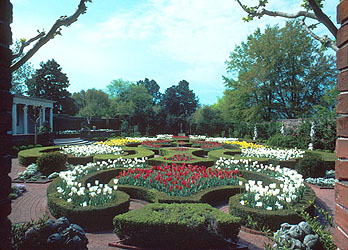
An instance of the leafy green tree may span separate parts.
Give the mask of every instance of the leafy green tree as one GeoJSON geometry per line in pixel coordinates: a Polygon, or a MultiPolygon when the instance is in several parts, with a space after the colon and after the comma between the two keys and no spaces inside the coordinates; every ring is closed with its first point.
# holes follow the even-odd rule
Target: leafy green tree
{"type": "Polygon", "coordinates": [[[107,86],[107,92],[109,95],[111,99],[116,98],[124,98],[125,94],[129,91],[130,85],[133,84],[132,82],[124,80],[120,78],[121,79],[114,80],[108,85],[107,86]]]}
{"type": "Polygon", "coordinates": [[[103,118],[107,116],[109,112],[110,106],[110,102],[109,97],[104,91],[93,88],[94,89],[89,89],[86,91],[83,90],[78,93],[74,93],[73,96],[73,100],[74,98],[76,104],[78,105],[79,109],[78,115],[84,117],[86,117],[89,123],[90,123],[91,118],[103,118]]]}
{"type": "Polygon", "coordinates": [[[71,97],[71,93],[66,89],[70,86],[68,78],[66,74],[62,72],[61,66],[52,58],[45,63],[41,62],[40,65],[41,68],[37,69],[30,79],[25,82],[27,86],[27,95],[34,97],[39,97],[49,99],[55,101],[54,106],[54,113],[71,113],[71,103],[72,105],[71,97]]]}
{"type": "Polygon", "coordinates": [[[196,134],[206,135],[211,136],[216,136],[221,131],[223,127],[223,123],[220,112],[215,106],[204,105],[204,106],[197,109],[195,113],[193,115],[193,122],[196,126],[196,134]]]}
{"type": "Polygon", "coordinates": [[[302,28],[298,23],[288,21],[283,29],[277,26],[267,27],[263,34],[259,28],[244,42],[231,53],[229,59],[226,63],[228,72],[237,76],[223,77],[229,90],[230,98],[223,98],[225,107],[229,106],[234,114],[238,114],[243,119],[247,121],[259,121],[264,120],[269,121],[281,118],[297,118],[310,116],[314,113],[313,105],[318,105],[322,97],[335,86],[336,69],[333,56],[324,55],[316,43],[302,28]],[[229,101],[235,102],[233,104],[227,103],[229,101]]]}
{"type": "Polygon", "coordinates": [[[159,102],[161,98],[160,87],[155,80],[150,80],[147,78],[143,79],[145,80],[141,80],[137,82],[137,85],[143,85],[147,90],[149,94],[153,97],[153,101],[155,104],[159,103],[159,102]]]}
{"type": "MultiPolygon", "coordinates": [[[[27,62],[22,65],[15,71],[12,74],[12,85],[11,90],[10,90],[12,94],[18,94],[22,95],[26,93],[27,89],[25,83],[31,76],[34,72],[34,69],[32,64],[28,62],[27,62]]],[[[19,52],[20,48],[20,44],[21,44],[19,40],[16,40],[12,46],[11,45],[11,50],[12,50],[14,54],[19,52]]],[[[22,56],[19,57],[14,59],[14,61],[18,61],[22,56]]]]}
{"type": "Polygon", "coordinates": [[[198,99],[192,90],[189,89],[189,82],[183,80],[178,83],[178,85],[174,85],[166,89],[165,93],[163,95],[160,103],[162,110],[165,114],[167,126],[167,132],[171,132],[171,133],[180,131],[180,127],[187,126],[187,119],[197,110],[199,103],[198,99]]]}

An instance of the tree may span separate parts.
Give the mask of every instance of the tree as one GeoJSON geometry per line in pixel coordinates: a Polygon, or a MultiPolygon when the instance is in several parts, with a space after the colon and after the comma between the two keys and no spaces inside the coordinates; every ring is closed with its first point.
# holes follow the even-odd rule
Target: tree
{"type": "Polygon", "coordinates": [[[300,19],[301,24],[306,31],[310,35],[315,39],[321,42],[324,47],[328,47],[336,51],[338,50],[336,43],[333,39],[331,39],[326,35],[321,37],[314,33],[314,29],[317,28],[318,24],[323,24],[327,29],[331,33],[336,40],[337,36],[337,28],[327,15],[322,11],[323,5],[324,0],[303,0],[303,4],[300,5],[304,9],[296,13],[286,13],[278,11],[271,11],[266,9],[266,6],[269,0],[260,0],[257,6],[250,7],[246,5],[242,4],[241,0],[236,0],[237,2],[248,15],[246,18],[242,18],[247,22],[253,20],[255,17],[260,18],[266,15],[276,17],[281,17],[294,19],[296,18],[300,19]],[[313,21],[319,22],[309,25],[306,23],[306,19],[315,20],[313,21]]]}
{"type": "Polygon", "coordinates": [[[160,88],[160,87],[156,82],[155,80],[150,80],[147,78],[143,79],[145,80],[141,80],[137,82],[137,85],[142,85],[146,88],[148,92],[153,98],[153,100],[154,104],[158,104],[161,98],[161,94],[159,90],[160,88]]]}
{"type": "Polygon", "coordinates": [[[96,118],[103,118],[109,115],[110,103],[109,97],[104,91],[93,88],[94,89],[89,89],[86,91],[83,90],[77,93],[74,93],[72,97],[75,101],[76,105],[77,105],[79,110],[78,113],[79,116],[86,117],[89,124],[90,124],[90,122],[91,118],[95,117],[96,118]]]}
{"type": "Polygon", "coordinates": [[[78,17],[82,14],[86,13],[87,8],[86,3],[88,2],[92,2],[92,0],[80,0],[77,10],[70,16],[62,16],[58,19],[56,21],[52,26],[48,32],[38,30],[38,35],[28,40],[26,39],[21,39],[21,45],[18,51],[12,55],[13,63],[10,68],[11,72],[15,71],[31,58],[38,50],[50,40],[57,36],[57,35],[61,35],[62,25],[67,27],[78,20],[78,17]],[[24,49],[29,46],[35,42],[36,42],[31,49],[24,53],[24,49]],[[19,60],[13,60],[19,58],[19,60]]]}
{"type": "MultiPolygon", "coordinates": [[[[25,83],[26,80],[29,79],[34,72],[34,69],[32,64],[28,62],[26,62],[15,71],[12,74],[12,85],[11,90],[10,90],[12,94],[18,94],[23,95],[27,90],[25,83]]],[[[21,42],[17,39],[14,44],[11,47],[11,51],[12,49],[13,53],[18,53],[20,46],[21,42]]],[[[19,58],[13,60],[17,60],[21,58],[20,56],[19,58]]]]}
{"type": "Polygon", "coordinates": [[[68,78],[66,74],[62,72],[61,66],[53,59],[48,61],[45,63],[41,62],[40,65],[41,68],[36,70],[32,77],[26,81],[28,95],[34,97],[39,97],[49,99],[55,101],[54,106],[54,113],[66,113],[67,110],[71,110],[71,107],[68,106],[71,105],[71,95],[67,89],[70,86],[68,78]]]}
{"type": "Polygon", "coordinates": [[[216,136],[223,126],[223,120],[222,122],[220,111],[214,106],[204,105],[204,106],[197,109],[195,113],[193,115],[193,122],[196,126],[196,133],[199,134],[211,136],[216,136]]]}
{"type": "Polygon", "coordinates": [[[247,42],[237,46],[231,54],[227,63],[226,61],[228,73],[237,73],[237,77],[224,77],[227,86],[231,91],[226,93],[234,98],[228,98],[234,103],[229,105],[247,121],[256,120],[264,120],[268,121],[281,118],[297,118],[305,116],[310,116],[314,113],[313,105],[319,104],[321,97],[335,86],[335,81],[336,71],[333,57],[324,55],[315,42],[302,28],[297,22],[289,21],[284,28],[275,27],[267,27],[263,34],[258,28],[253,34],[248,37],[247,42]]]}
{"type": "Polygon", "coordinates": [[[180,124],[185,125],[187,119],[195,112],[198,107],[199,103],[198,104],[198,99],[192,90],[189,89],[189,83],[185,80],[181,80],[177,86],[174,85],[166,89],[166,90],[162,97],[160,104],[162,108],[162,112],[164,112],[167,120],[168,132],[179,131],[180,124]]]}
{"type": "Polygon", "coordinates": [[[133,84],[132,82],[124,80],[121,78],[119,78],[119,79],[111,81],[112,82],[108,85],[107,86],[107,91],[111,99],[112,98],[123,98],[125,95],[129,90],[131,84],[133,84]]]}

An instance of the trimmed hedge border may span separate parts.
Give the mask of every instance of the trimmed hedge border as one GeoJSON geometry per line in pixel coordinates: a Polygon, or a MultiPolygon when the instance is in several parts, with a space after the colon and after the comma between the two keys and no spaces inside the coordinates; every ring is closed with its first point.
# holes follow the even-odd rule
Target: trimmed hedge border
{"type": "Polygon", "coordinates": [[[103,230],[110,229],[113,227],[112,221],[115,216],[122,213],[129,211],[130,198],[129,195],[121,191],[117,191],[117,200],[100,206],[74,207],[72,204],[60,198],[58,194],[56,189],[59,182],[59,177],[50,184],[47,190],[47,202],[49,210],[53,216],[57,218],[63,216],[68,218],[71,223],[74,223],[79,225],[87,231],[90,232],[103,230]]]}
{"type": "Polygon", "coordinates": [[[311,188],[307,187],[303,197],[293,208],[293,210],[287,209],[272,211],[263,210],[259,209],[255,209],[240,205],[240,200],[241,194],[230,197],[229,202],[229,213],[232,215],[237,216],[242,218],[242,225],[247,222],[248,215],[256,222],[258,223],[258,226],[262,227],[264,226],[269,228],[270,230],[275,231],[279,229],[281,224],[286,222],[290,224],[297,224],[304,219],[297,213],[304,210],[312,214],[314,213],[314,205],[316,197],[314,192],[311,188]]]}
{"type": "Polygon", "coordinates": [[[36,163],[38,157],[44,153],[46,152],[50,152],[59,151],[60,146],[50,146],[48,147],[41,147],[28,149],[19,151],[18,154],[18,159],[20,164],[26,166],[27,166],[33,163],[36,163]]]}
{"type": "Polygon", "coordinates": [[[134,210],[124,214],[116,216],[113,220],[117,236],[128,244],[144,247],[158,247],[168,249],[201,249],[221,247],[229,245],[224,239],[236,240],[240,229],[240,218],[228,215],[206,204],[150,204],[138,210],[134,210]]]}

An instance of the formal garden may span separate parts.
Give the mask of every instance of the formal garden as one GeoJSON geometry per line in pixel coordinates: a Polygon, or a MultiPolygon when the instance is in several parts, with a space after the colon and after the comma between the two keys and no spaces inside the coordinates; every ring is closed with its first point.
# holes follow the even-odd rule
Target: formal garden
{"type": "Polygon", "coordinates": [[[88,241],[85,233],[101,232],[112,229],[119,240],[112,246],[121,247],[190,249],[248,249],[237,243],[240,230],[248,229],[272,239],[273,243],[268,243],[270,249],[275,244],[282,249],[335,249],[330,231],[326,231],[331,217],[316,205],[316,196],[311,187],[332,188],[335,182],[334,175],[335,154],[319,150],[304,150],[295,148],[273,147],[250,140],[240,140],[233,138],[198,136],[177,136],[162,134],[155,137],[118,137],[102,138],[85,145],[75,145],[36,147],[18,151],[18,162],[27,169],[19,174],[15,182],[32,183],[50,183],[47,188],[47,204],[50,214],[59,220],[40,220],[30,233],[25,232],[30,225],[25,224],[17,228],[17,238],[12,239],[20,249],[33,249],[37,247],[60,249],[85,249],[88,241]],[[147,203],[142,208],[130,211],[130,201],[136,199],[147,203]],[[218,210],[222,206],[228,207],[228,214],[218,210]]]}

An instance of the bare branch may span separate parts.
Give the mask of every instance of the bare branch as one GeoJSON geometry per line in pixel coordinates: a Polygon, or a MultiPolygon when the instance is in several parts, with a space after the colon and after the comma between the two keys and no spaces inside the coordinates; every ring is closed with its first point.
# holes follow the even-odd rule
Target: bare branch
{"type": "Polygon", "coordinates": [[[307,32],[314,38],[322,43],[322,45],[326,47],[330,47],[332,49],[337,52],[338,51],[338,47],[337,47],[335,42],[333,41],[327,36],[320,37],[313,32],[306,24],[304,20],[306,19],[304,18],[300,20],[302,25],[307,32]]]}
{"type": "Polygon", "coordinates": [[[28,40],[29,41],[23,40],[21,42],[21,46],[18,52],[17,53],[12,55],[12,60],[17,58],[21,56],[23,54],[24,48],[28,46],[33,42],[37,40],[45,35],[45,32],[38,32],[40,33],[36,36],[28,40]]]}
{"type": "Polygon", "coordinates": [[[257,6],[254,8],[249,8],[244,5],[239,1],[241,0],[236,0],[238,4],[242,7],[244,11],[248,13],[250,16],[254,17],[258,17],[260,18],[265,15],[276,17],[292,18],[305,17],[313,19],[320,21],[317,16],[313,13],[306,11],[299,11],[296,13],[288,13],[277,11],[273,11],[267,10],[263,7],[261,6],[257,6]]]}
{"type": "Polygon", "coordinates": [[[309,3],[315,14],[320,22],[324,24],[332,34],[336,39],[337,37],[337,28],[334,24],[329,18],[321,9],[314,0],[308,0],[309,3]]]}
{"type": "Polygon", "coordinates": [[[12,72],[16,70],[26,62],[44,45],[50,40],[53,39],[56,35],[60,35],[61,27],[64,26],[69,26],[73,23],[77,21],[77,20],[80,15],[85,13],[87,9],[86,4],[86,2],[91,2],[91,0],[80,0],[80,2],[77,9],[74,14],[68,17],[66,16],[62,16],[56,21],[48,32],[47,34],[43,35],[29,51],[19,60],[12,65],[10,69],[11,71],[12,72]]]}

